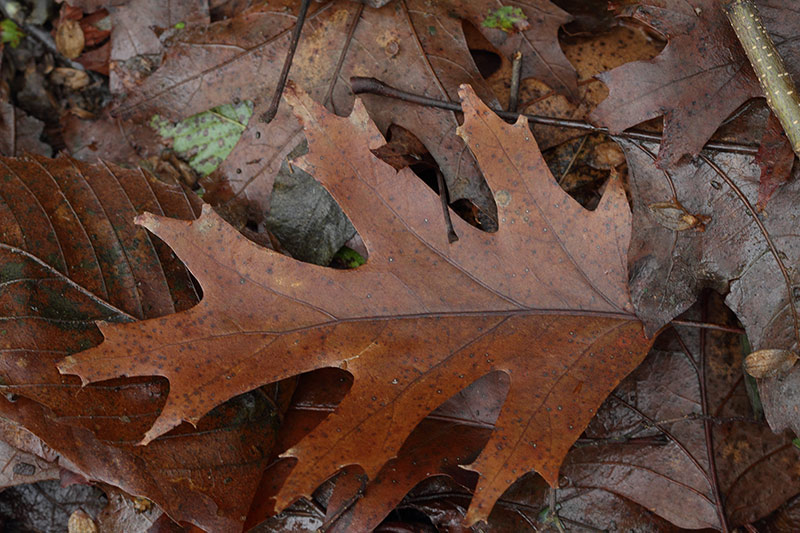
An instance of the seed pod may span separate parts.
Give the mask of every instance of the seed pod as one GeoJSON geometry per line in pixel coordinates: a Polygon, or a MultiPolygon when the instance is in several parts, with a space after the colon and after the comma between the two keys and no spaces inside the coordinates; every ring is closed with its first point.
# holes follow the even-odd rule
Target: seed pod
{"type": "Polygon", "coordinates": [[[678,201],[673,199],[671,202],[658,202],[647,205],[656,220],[660,225],[675,231],[685,231],[691,229],[695,229],[698,231],[705,231],[705,223],[710,222],[710,217],[703,215],[695,215],[688,212],[678,201]]]}
{"type": "Polygon", "coordinates": [[[78,509],[71,514],[68,521],[68,533],[98,533],[98,528],[90,516],[82,510],[78,509]]]}
{"type": "Polygon", "coordinates": [[[58,25],[56,32],[55,40],[57,48],[63,55],[69,59],[74,59],[81,55],[84,48],[85,42],[83,31],[78,23],[73,20],[66,20],[58,25]]]}
{"type": "Polygon", "coordinates": [[[795,353],[788,350],[776,349],[764,349],[750,353],[746,358],[744,363],[746,372],[757,379],[761,379],[780,376],[788,372],[795,364],[799,358],[795,353]]]}

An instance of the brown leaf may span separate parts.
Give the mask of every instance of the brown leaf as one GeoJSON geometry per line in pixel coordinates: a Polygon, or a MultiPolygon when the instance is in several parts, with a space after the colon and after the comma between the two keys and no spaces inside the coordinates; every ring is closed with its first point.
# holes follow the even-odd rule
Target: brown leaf
{"type": "Polygon", "coordinates": [[[175,520],[197,524],[207,531],[240,532],[249,501],[246,497],[258,483],[272,443],[273,435],[270,430],[275,422],[273,414],[251,398],[245,397],[236,402],[226,405],[203,419],[196,430],[184,428],[145,447],[137,446],[136,441],[100,440],[90,431],[61,422],[48,409],[22,397],[14,403],[0,400],[3,415],[40,436],[51,447],[59,451],[61,464],[91,480],[100,481],[120,488],[129,494],[145,496],[154,501],[175,520]]]}
{"type": "Polygon", "coordinates": [[[42,441],[28,431],[2,418],[0,422],[0,462],[3,466],[0,476],[0,489],[16,485],[34,483],[45,480],[60,479],[60,467],[53,462],[57,457],[42,441]]]}
{"type": "MultiPolygon", "coordinates": [[[[680,527],[690,529],[711,528],[722,529],[721,514],[725,514],[728,526],[732,529],[764,517],[800,491],[800,474],[796,467],[798,453],[787,434],[775,435],[764,422],[753,418],[741,371],[742,341],[741,336],[712,331],[700,333],[695,329],[681,328],[665,334],[643,364],[626,379],[614,394],[622,401],[609,401],[586,431],[586,442],[568,454],[562,473],[568,478],[567,486],[600,488],[638,503],[680,527]],[[715,459],[715,465],[709,465],[709,452],[715,459]]],[[[714,323],[731,323],[717,297],[708,305],[714,323]]],[[[562,497],[570,498],[567,489],[562,497]]]]}
{"type": "Polygon", "coordinates": [[[106,339],[101,348],[67,358],[58,366],[62,372],[79,374],[85,383],[126,375],[161,375],[170,379],[170,395],[162,413],[144,438],[145,444],[185,420],[195,421],[217,403],[260,385],[317,368],[340,365],[355,375],[355,384],[336,412],[285,454],[299,460],[278,497],[279,509],[315,488],[342,465],[359,464],[371,479],[394,454],[417,423],[446,399],[487,373],[500,370],[512,376],[510,391],[490,441],[470,468],[482,474],[467,522],[484,519],[499,496],[520,474],[534,468],[555,485],[561,459],[611,388],[641,360],[649,344],[632,314],[627,290],[626,249],[630,229],[627,202],[618,181],[610,182],[596,211],[586,211],[558,187],[546,167],[524,119],[511,126],[492,113],[467,86],[462,91],[465,120],[460,132],[479,160],[499,198],[500,231],[488,236],[455,218],[459,241],[450,244],[441,226],[440,200],[407,169],[398,173],[370,152],[385,142],[358,99],[350,118],[336,118],[295,88],[287,88],[287,98],[304,125],[311,151],[297,164],[320,180],[347,212],[369,250],[369,262],[354,271],[326,270],[253,246],[209,209],[193,224],[146,214],[138,220],[176,250],[204,288],[204,300],[191,310],[153,321],[100,327],[106,339]]]}
{"type": "Polygon", "coordinates": [[[242,398],[201,421],[196,431],[184,427],[145,450],[135,446],[164,403],[167,386],[165,380],[149,377],[82,387],[78,379],[59,375],[54,363],[66,355],[97,344],[101,339],[96,320],[126,321],[135,318],[153,318],[185,309],[198,300],[190,275],[163,244],[132,224],[133,216],[144,209],[193,219],[198,201],[180,188],[155,181],[144,173],[103,164],[89,165],[66,158],[31,157],[22,159],[1,158],[4,179],[0,180],[0,281],[3,285],[0,313],[3,319],[1,365],[3,391],[10,397],[23,396],[15,402],[0,403],[0,414],[34,433],[59,453],[67,468],[93,480],[101,480],[155,501],[171,516],[221,531],[239,531],[250,502],[240,494],[252,492],[272,445],[275,410],[267,409],[257,395],[242,398]]]}
{"type": "Polygon", "coordinates": [[[126,166],[138,166],[142,160],[159,154],[162,149],[158,138],[150,127],[111,117],[106,113],[92,120],[83,120],[72,114],[62,121],[65,145],[71,156],[88,163],[102,159],[126,166]]]}
{"type": "Polygon", "coordinates": [[[111,38],[110,59],[112,63],[110,85],[112,92],[122,92],[125,88],[133,86],[141,78],[150,72],[137,72],[137,68],[147,59],[139,59],[139,56],[157,56],[164,51],[157,31],[172,28],[178,23],[191,24],[209,24],[208,0],[183,0],[179,2],[165,2],[157,0],[134,0],[109,6],[112,27],[111,38]]]}
{"type": "Polygon", "coordinates": [[[791,145],[778,119],[774,114],[770,112],[756,159],[761,169],[760,181],[757,204],[760,210],[764,209],[771,196],[780,186],[791,178],[795,155],[791,145]]]}
{"type": "Polygon", "coordinates": [[[328,503],[326,521],[331,532],[368,531],[375,529],[388,514],[401,502],[408,492],[422,481],[430,477],[445,475],[461,480],[468,479],[473,487],[476,480],[474,475],[458,467],[473,462],[490,436],[494,422],[502,406],[508,384],[506,376],[496,373],[485,376],[451,398],[417,426],[405,442],[395,458],[386,463],[375,479],[364,486],[359,485],[343,488],[338,478],[333,496],[344,493],[338,502],[332,497],[328,503]]]}
{"type": "Polygon", "coordinates": [[[79,23],[73,20],[62,20],[56,29],[55,42],[59,52],[69,59],[74,59],[78,57],[83,50],[85,42],[83,32],[79,23]]]}
{"type": "MultiPolygon", "coordinates": [[[[610,96],[590,115],[593,121],[617,133],[638,123],[663,115],[665,140],[659,153],[659,166],[673,166],[685,155],[695,155],[728,116],[747,100],[763,94],[755,76],[723,12],[715,0],[646,0],[622,11],[623,16],[631,16],[667,36],[670,40],[662,53],[651,61],[640,61],[624,65],[598,76],[610,88],[610,96]]],[[[790,73],[800,74],[800,55],[792,38],[799,23],[798,14],[790,0],[769,1],[756,1],[765,24],[785,60],[790,73]]]]}
{"type": "MultiPolygon", "coordinates": [[[[690,306],[704,288],[712,288],[727,295],[726,302],[744,325],[754,350],[773,349],[793,350],[798,342],[797,287],[800,282],[795,266],[800,260],[800,252],[795,235],[799,215],[800,183],[792,179],[773,197],[765,210],[759,213],[755,210],[760,170],[750,157],[732,154],[719,154],[714,159],[723,176],[719,175],[708,163],[702,161],[679,165],[674,170],[665,172],[655,167],[655,157],[646,147],[625,141],[621,143],[625,151],[629,166],[635,228],[630,251],[631,291],[633,302],[648,331],[653,332],[690,306]],[[676,190],[684,207],[691,213],[715,213],[704,232],[687,231],[677,232],[656,223],[647,205],[673,196],[676,190]]],[[[795,366],[785,377],[765,379],[759,386],[767,418],[775,431],[790,427],[800,431],[800,418],[796,416],[797,396],[794,391],[800,381],[800,374],[795,366]]]]}
{"type": "MultiPolygon", "coordinates": [[[[578,73],[578,99],[572,102],[539,80],[531,78],[523,81],[520,87],[520,100],[523,112],[553,117],[582,120],[608,96],[608,89],[595,76],[606,71],[634,61],[650,60],[660,52],[663,44],[637,28],[618,26],[603,32],[596,32],[586,35],[568,35],[561,39],[561,44],[566,56],[578,73]]],[[[581,131],[532,123],[531,127],[542,151],[581,135],[581,131]]],[[[505,94],[508,75],[497,77],[492,86],[498,95],[505,94]]]]}

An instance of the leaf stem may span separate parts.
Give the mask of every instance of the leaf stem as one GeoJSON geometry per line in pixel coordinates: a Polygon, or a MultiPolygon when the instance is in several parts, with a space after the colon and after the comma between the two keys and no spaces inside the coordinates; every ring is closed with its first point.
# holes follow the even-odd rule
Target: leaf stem
{"type": "Polygon", "coordinates": [[[436,168],[437,183],[442,207],[443,211],[445,224],[448,231],[448,239],[449,243],[453,243],[459,239],[454,229],[450,215],[449,206],[448,193],[443,174],[440,169],[436,168]]]}
{"type": "MultiPolygon", "coordinates": [[[[461,104],[436,99],[400,90],[390,86],[374,78],[362,77],[351,77],[351,89],[356,94],[368,93],[393,98],[420,105],[461,112],[461,104]]],[[[586,131],[610,134],[606,128],[596,127],[584,121],[505,111],[500,109],[491,109],[499,116],[504,119],[515,120],[520,116],[525,116],[529,122],[550,126],[576,129],[586,131]]],[[[750,145],[720,141],[714,141],[706,144],[703,148],[717,151],[750,155],[756,155],[759,147],[750,145]]],[[[660,143],[662,139],[661,134],[632,129],[612,136],[627,139],[660,143]]]]}
{"type": "Polygon", "coordinates": [[[343,64],[349,50],[357,26],[360,20],[364,8],[364,4],[360,3],[353,14],[348,26],[347,34],[345,38],[344,45],[336,66],[333,72],[328,90],[323,100],[323,106],[327,107],[330,102],[331,108],[336,113],[335,105],[332,100],[333,93],[343,64]]]}
{"type": "Polygon", "coordinates": [[[745,334],[744,329],[737,327],[704,322],[698,322],[689,320],[673,319],[670,324],[674,325],[685,326],[703,329],[707,329],[740,334],[745,334]]]}

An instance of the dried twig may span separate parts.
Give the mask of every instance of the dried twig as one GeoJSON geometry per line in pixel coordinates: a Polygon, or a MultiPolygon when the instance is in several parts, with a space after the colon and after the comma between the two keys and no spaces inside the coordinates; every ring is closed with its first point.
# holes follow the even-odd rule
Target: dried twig
{"type": "Polygon", "coordinates": [[[800,97],[793,81],[784,64],[783,60],[761,21],[758,11],[752,0],[731,0],[723,3],[724,10],[758,78],[766,97],[769,106],[782,125],[795,153],[800,155],[800,97]]]}
{"type": "Polygon", "coordinates": [[[293,31],[289,48],[284,63],[270,106],[267,111],[262,114],[260,118],[263,122],[268,123],[275,117],[280,103],[281,97],[287,81],[289,71],[291,67],[310,3],[311,0],[302,0],[296,23],[293,31]]]}
{"type": "MultiPolygon", "coordinates": [[[[434,107],[458,112],[462,111],[460,104],[452,102],[438,100],[420,95],[403,91],[390,86],[374,78],[360,77],[352,77],[351,82],[351,88],[355,94],[369,93],[392,98],[429,107],[434,107]]],[[[515,120],[520,116],[525,116],[530,122],[550,126],[577,129],[585,131],[610,134],[606,128],[596,127],[584,121],[550,117],[493,109],[496,114],[502,118],[509,120],[515,120]]],[[[755,155],[758,150],[757,146],[718,141],[706,143],[705,149],[750,155],[755,155]]],[[[660,134],[631,129],[612,136],[634,140],[660,143],[662,139],[660,134]]]]}
{"type": "Polygon", "coordinates": [[[512,112],[516,112],[518,108],[520,85],[522,62],[522,55],[521,51],[517,51],[513,57],[510,91],[508,111],[512,112]]]}

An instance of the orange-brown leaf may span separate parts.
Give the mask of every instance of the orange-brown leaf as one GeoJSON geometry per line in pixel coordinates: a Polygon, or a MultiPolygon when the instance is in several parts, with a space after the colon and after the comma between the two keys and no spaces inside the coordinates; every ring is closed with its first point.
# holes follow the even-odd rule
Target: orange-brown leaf
{"type": "Polygon", "coordinates": [[[460,90],[466,118],[458,131],[474,153],[497,198],[500,229],[496,234],[482,233],[453,216],[460,240],[449,244],[438,198],[408,169],[397,172],[371,153],[385,141],[358,100],[350,117],[336,117],[291,85],[285,96],[304,125],[311,151],[297,163],[323,183],[349,216],[369,249],[369,262],[354,271],[338,271],[298,262],[249,242],[208,208],[193,223],[146,215],[139,222],[170,245],[204,287],[204,299],[193,309],[163,318],[127,324],[103,324],[104,344],[61,361],[59,369],[90,383],[122,375],[162,375],[170,380],[170,395],[158,420],[144,438],[145,444],[185,420],[194,422],[217,404],[259,385],[318,368],[337,365],[354,374],[354,385],[336,411],[284,455],[299,459],[277,498],[279,508],[310,492],[344,465],[359,464],[371,479],[398,451],[417,423],[444,401],[484,375],[499,370],[510,375],[510,389],[490,441],[470,468],[482,474],[467,521],[484,520],[498,496],[520,476],[533,468],[555,485],[561,460],[609,392],[640,362],[650,345],[633,313],[627,289],[627,255],[631,215],[619,181],[611,181],[596,211],[588,212],[561,190],[547,168],[524,119],[511,126],[494,115],[467,86],[460,90]]]}

